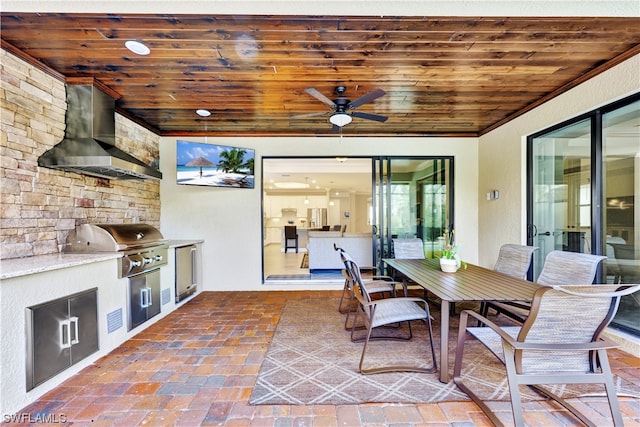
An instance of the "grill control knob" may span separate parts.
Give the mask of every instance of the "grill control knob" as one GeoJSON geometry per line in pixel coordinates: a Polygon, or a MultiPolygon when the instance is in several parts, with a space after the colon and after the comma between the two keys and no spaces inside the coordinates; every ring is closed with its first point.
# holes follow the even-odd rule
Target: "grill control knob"
{"type": "Polygon", "coordinates": [[[161,255],[155,255],[154,260],[157,261],[161,261],[163,260],[163,256],[161,255]]]}
{"type": "Polygon", "coordinates": [[[143,260],[143,262],[145,265],[150,264],[154,261],[152,260],[154,259],[150,258],[145,257],[143,260]]]}
{"type": "Polygon", "coordinates": [[[131,266],[135,268],[140,267],[142,265],[142,261],[136,260],[132,260],[131,262],[131,266]]]}

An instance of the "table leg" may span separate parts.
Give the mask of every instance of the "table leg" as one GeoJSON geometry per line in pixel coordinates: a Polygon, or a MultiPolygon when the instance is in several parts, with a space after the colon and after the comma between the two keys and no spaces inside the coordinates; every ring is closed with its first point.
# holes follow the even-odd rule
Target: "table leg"
{"type": "Polygon", "coordinates": [[[449,381],[448,351],[449,317],[449,301],[441,300],[441,309],[440,352],[440,381],[447,384],[449,381]]]}

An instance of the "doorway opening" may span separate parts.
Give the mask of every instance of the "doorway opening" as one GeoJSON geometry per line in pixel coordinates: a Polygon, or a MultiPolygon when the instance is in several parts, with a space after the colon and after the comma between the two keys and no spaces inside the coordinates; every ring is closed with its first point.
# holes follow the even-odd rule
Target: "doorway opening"
{"type": "Polygon", "coordinates": [[[453,158],[447,157],[335,157],[266,157],[262,158],[263,190],[263,283],[343,283],[342,267],[339,256],[334,251],[333,244],[349,244],[351,256],[358,257],[360,266],[372,271],[379,270],[383,257],[387,256],[393,237],[419,237],[425,241],[425,256],[434,256],[439,237],[448,228],[453,226],[453,158]],[[295,226],[298,247],[290,247],[294,241],[285,239],[285,227],[295,226]]]}
{"type": "Polygon", "coordinates": [[[372,186],[371,157],[266,157],[262,159],[263,189],[263,283],[342,283],[344,279],[340,270],[339,258],[331,246],[337,238],[346,233],[356,240],[360,235],[363,240],[371,237],[371,220],[368,215],[370,210],[372,186]],[[297,235],[297,249],[287,247],[284,234],[285,226],[294,227],[297,235]],[[308,249],[310,238],[322,243],[310,259],[308,249]],[[320,242],[320,235],[327,238],[320,242]]]}

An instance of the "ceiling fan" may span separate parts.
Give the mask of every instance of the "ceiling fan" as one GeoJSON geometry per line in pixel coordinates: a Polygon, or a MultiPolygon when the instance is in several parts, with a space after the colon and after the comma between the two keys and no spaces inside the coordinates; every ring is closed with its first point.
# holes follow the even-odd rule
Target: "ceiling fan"
{"type": "Polygon", "coordinates": [[[368,103],[386,94],[384,90],[380,89],[376,89],[362,96],[354,101],[351,101],[345,97],[346,87],[341,85],[336,87],[334,90],[338,97],[333,101],[314,88],[310,88],[304,89],[307,93],[327,105],[332,110],[329,112],[320,112],[297,115],[294,118],[316,116],[331,113],[329,120],[333,125],[334,130],[341,128],[351,122],[353,117],[381,122],[385,122],[388,118],[385,116],[374,114],[361,112],[353,110],[363,104],[368,103]]]}

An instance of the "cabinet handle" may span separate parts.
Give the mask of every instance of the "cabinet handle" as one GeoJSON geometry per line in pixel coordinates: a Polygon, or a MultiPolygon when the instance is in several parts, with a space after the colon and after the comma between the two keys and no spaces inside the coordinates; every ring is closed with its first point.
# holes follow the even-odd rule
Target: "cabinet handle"
{"type": "Polygon", "coordinates": [[[61,349],[70,348],[72,344],[71,343],[69,339],[70,325],[70,320],[67,319],[65,320],[60,321],[60,341],[59,339],[61,349]]]}
{"type": "Polygon", "coordinates": [[[142,308],[147,308],[153,305],[152,294],[152,289],[149,287],[144,287],[146,288],[141,288],[140,293],[140,304],[142,308]]]}
{"type": "Polygon", "coordinates": [[[71,338],[70,343],[71,345],[78,344],[79,342],[79,318],[76,316],[70,317],[70,332],[73,332],[70,338],[71,338]],[[72,324],[73,328],[71,328],[72,324]]]}
{"type": "Polygon", "coordinates": [[[148,298],[147,296],[149,288],[147,287],[148,288],[144,288],[140,289],[140,302],[141,308],[147,308],[148,306],[148,298]]]}

